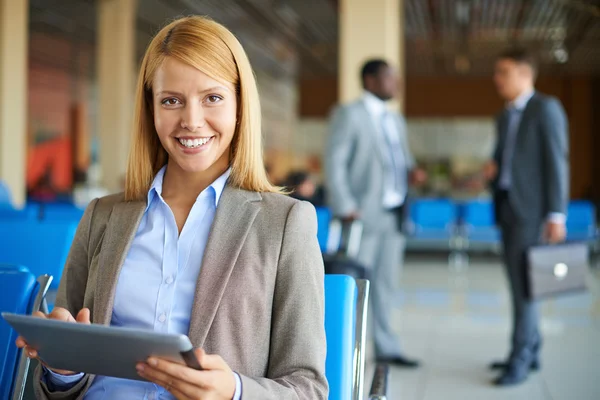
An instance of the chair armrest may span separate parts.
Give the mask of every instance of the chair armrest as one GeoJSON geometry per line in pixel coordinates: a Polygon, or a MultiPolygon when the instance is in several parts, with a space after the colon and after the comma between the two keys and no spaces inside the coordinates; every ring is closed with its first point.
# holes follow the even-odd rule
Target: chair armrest
{"type": "Polygon", "coordinates": [[[376,366],[371,387],[369,394],[369,400],[387,400],[387,391],[389,371],[389,366],[385,364],[378,364],[376,366]]]}
{"type": "Polygon", "coordinates": [[[356,321],[355,334],[354,355],[353,400],[360,400],[363,396],[365,357],[367,329],[368,304],[370,288],[370,281],[363,279],[356,279],[357,291],[358,289],[357,300],[356,321]]]}

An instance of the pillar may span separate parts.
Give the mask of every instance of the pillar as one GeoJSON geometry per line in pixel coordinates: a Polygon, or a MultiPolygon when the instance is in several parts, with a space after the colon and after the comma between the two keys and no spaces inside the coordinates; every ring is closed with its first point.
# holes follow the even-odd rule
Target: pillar
{"type": "Polygon", "coordinates": [[[135,74],[135,36],[137,5],[137,0],[97,0],[98,9],[97,58],[98,84],[98,130],[100,149],[99,155],[102,185],[111,192],[121,191],[124,176],[126,169],[131,133],[134,108],[135,74]]]}
{"type": "Polygon", "coordinates": [[[29,8],[29,0],[0,0],[0,179],[6,183],[11,191],[14,204],[19,207],[24,204],[26,197],[27,115],[28,32],[29,8]]]}
{"type": "MultiPolygon", "coordinates": [[[[344,103],[356,99],[361,95],[363,90],[360,78],[360,69],[363,63],[371,58],[383,58],[398,70],[400,77],[404,78],[404,53],[403,0],[339,0],[339,102],[344,103]]],[[[393,104],[395,108],[403,110],[403,96],[404,90],[402,89],[397,103],[393,104]]]]}

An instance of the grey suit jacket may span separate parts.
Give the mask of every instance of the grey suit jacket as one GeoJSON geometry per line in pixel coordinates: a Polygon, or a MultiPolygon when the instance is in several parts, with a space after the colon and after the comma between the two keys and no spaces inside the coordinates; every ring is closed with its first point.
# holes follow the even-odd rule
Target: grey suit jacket
{"type": "MultiPolygon", "coordinates": [[[[512,181],[509,193],[509,200],[518,220],[540,223],[551,213],[566,213],[569,196],[569,153],[568,122],[563,107],[557,99],[536,92],[524,109],[516,140],[511,167],[512,181]]],[[[503,166],[503,152],[508,129],[508,115],[505,110],[497,119],[498,142],[493,156],[500,170],[503,166]]],[[[496,197],[499,191],[497,178],[492,184],[496,197]]],[[[500,222],[498,207],[496,207],[496,219],[500,222]]]]}
{"type": "MultiPolygon", "coordinates": [[[[327,399],[328,386],[325,376],[326,341],[324,327],[324,267],[316,236],[317,226],[314,208],[310,204],[275,194],[262,194],[240,190],[227,185],[219,203],[205,252],[195,294],[188,335],[194,347],[201,347],[210,354],[219,354],[242,378],[242,400],[327,399]]],[[[110,324],[118,276],[146,206],[146,201],[125,202],[122,195],[112,195],[92,202],[88,207],[78,228],[58,291],[56,306],[66,308],[74,315],[83,307],[90,307],[92,323],[110,324]]],[[[82,399],[95,376],[87,375],[70,391],[51,393],[41,379],[41,368],[37,368],[35,384],[36,396],[41,399],[82,399]]]]}
{"type": "MultiPolygon", "coordinates": [[[[354,212],[359,212],[362,218],[366,228],[376,228],[378,217],[383,211],[383,197],[385,162],[387,156],[385,147],[369,112],[362,99],[350,104],[338,107],[334,112],[332,117],[326,153],[325,167],[329,197],[328,201],[333,212],[340,217],[354,212]]],[[[406,126],[404,118],[395,113],[395,120],[408,171],[414,167],[414,160],[409,150],[406,134],[406,126]]]]}

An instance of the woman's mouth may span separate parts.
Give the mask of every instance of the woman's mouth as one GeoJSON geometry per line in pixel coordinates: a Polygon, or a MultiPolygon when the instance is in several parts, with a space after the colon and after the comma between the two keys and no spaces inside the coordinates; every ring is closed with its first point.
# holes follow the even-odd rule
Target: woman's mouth
{"type": "Polygon", "coordinates": [[[181,146],[187,149],[197,149],[207,145],[210,141],[211,142],[214,137],[215,136],[210,136],[212,137],[192,138],[187,137],[181,138],[175,138],[179,143],[181,146]]]}

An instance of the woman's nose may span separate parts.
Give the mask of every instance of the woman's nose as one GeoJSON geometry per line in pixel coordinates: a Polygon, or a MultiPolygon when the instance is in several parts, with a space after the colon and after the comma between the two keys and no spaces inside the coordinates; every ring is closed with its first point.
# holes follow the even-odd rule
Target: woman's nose
{"type": "Polygon", "coordinates": [[[181,127],[190,131],[190,132],[194,132],[198,129],[204,127],[206,123],[205,118],[204,111],[201,105],[192,103],[193,104],[189,104],[183,109],[181,121],[181,127]]]}

